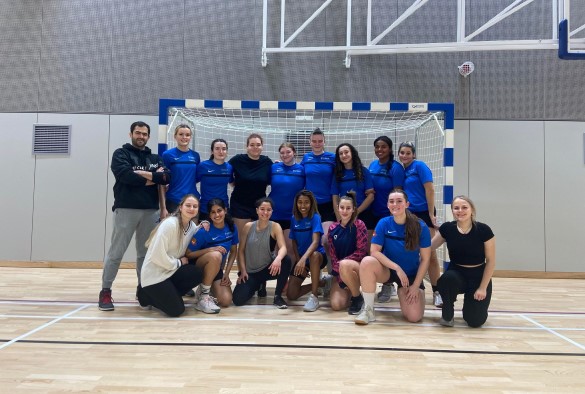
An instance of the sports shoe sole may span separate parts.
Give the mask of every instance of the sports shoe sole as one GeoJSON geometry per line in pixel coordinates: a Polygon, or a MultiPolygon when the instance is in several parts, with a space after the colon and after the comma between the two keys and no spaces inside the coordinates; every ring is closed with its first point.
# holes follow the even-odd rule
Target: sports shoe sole
{"type": "Polygon", "coordinates": [[[106,307],[98,306],[98,309],[102,311],[112,311],[115,309],[112,305],[112,307],[106,307]]]}
{"type": "Polygon", "coordinates": [[[196,306],[195,305],[194,309],[207,314],[218,314],[220,311],[220,309],[216,310],[205,310],[196,306]]]}
{"type": "Polygon", "coordinates": [[[355,324],[360,325],[367,325],[371,322],[375,321],[375,318],[374,320],[370,320],[366,321],[367,320],[360,320],[356,319],[354,320],[355,324]]]}

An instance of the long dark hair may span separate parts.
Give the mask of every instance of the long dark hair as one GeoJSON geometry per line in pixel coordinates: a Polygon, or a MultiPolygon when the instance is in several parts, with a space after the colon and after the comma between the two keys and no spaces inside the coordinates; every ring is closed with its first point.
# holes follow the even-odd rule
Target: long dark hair
{"type": "Polygon", "coordinates": [[[214,145],[219,142],[224,143],[226,146],[226,150],[228,149],[228,145],[227,141],[221,138],[216,138],[218,139],[214,139],[211,143],[211,153],[209,161],[214,159],[213,149],[214,151],[214,145]]]}
{"type": "Polygon", "coordinates": [[[293,214],[296,220],[301,220],[303,217],[297,205],[298,200],[302,195],[310,199],[311,207],[307,215],[309,219],[313,218],[314,214],[318,213],[317,202],[314,195],[311,191],[305,189],[299,191],[295,196],[293,206],[293,214]]]}
{"type": "MultiPolygon", "coordinates": [[[[405,250],[413,251],[419,248],[420,235],[422,231],[419,219],[417,216],[411,213],[409,209],[405,209],[406,218],[405,227],[405,250]]],[[[404,196],[405,202],[409,202],[408,197],[405,191],[401,189],[395,188],[389,194],[389,198],[392,193],[399,193],[404,196]]]]}
{"type": "Polygon", "coordinates": [[[211,213],[212,207],[216,205],[222,208],[225,212],[224,222],[226,223],[229,229],[233,232],[234,230],[234,222],[225,205],[225,202],[220,198],[212,198],[207,204],[207,210],[210,214],[211,213]]]}
{"type": "Polygon", "coordinates": [[[381,141],[385,143],[389,146],[390,152],[389,160],[386,164],[387,173],[391,172],[390,171],[394,161],[393,144],[392,140],[389,137],[385,136],[380,136],[375,139],[373,144],[375,148],[377,142],[381,141]]]}
{"type": "Polygon", "coordinates": [[[363,172],[362,168],[363,168],[362,162],[359,156],[359,154],[355,147],[349,143],[342,143],[336,148],[335,157],[335,177],[338,183],[342,181],[345,167],[343,163],[341,163],[339,156],[339,151],[341,147],[346,146],[349,148],[352,156],[352,168],[354,172],[357,181],[363,181],[364,179],[363,172]]]}

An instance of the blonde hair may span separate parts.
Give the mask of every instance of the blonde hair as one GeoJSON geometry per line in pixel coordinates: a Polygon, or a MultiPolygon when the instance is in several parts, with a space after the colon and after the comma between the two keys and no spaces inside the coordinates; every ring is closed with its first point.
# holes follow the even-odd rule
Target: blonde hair
{"type": "MultiPolygon", "coordinates": [[[[172,218],[176,218],[178,222],[178,232],[176,237],[179,248],[181,246],[183,230],[181,227],[180,216],[181,214],[180,209],[188,198],[194,198],[200,205],[200,200],[195,195],[191,194],[187,194],[182,198],[175,211],[169,214],[166,218],[159,222],[155,228],[151,232],[145,244],[148,249],[152,241],[160,226],[163,222],[172,218]]],[[[197,214],[191,221],[197,219],[199,215],[199,210],[197,214]]]]}
{"type": "Polygon", "coordinates": [[[185,128],[189,130],[192,136],[193,133],[192,130],[190,126],[186,124],[180,124],[175,128],[174,132],[174,136],[176,136],[179,130],[183,128],[185,128]]]}
{"type": "Polygon", "coordinates": [[[454,201],[458,199],[462,200],[468,203],[470,206],[472,212],[471,214],[471,218],[472,224],[474,224],[475,226],[476,220],[476,210],[475,205],[472,200],[468,197],[464,195],[459,195],[455,197],[452,200],[451,205],[454,201]]]}

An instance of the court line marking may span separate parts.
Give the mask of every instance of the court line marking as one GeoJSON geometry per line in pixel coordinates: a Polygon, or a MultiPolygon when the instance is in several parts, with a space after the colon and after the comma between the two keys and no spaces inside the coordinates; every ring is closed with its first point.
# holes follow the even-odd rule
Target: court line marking
{"type": "MultiPolygon", "coordinates": [[[[290,323],[297,324],[301,323],[310,324],[355,324],[353,320],[338,320],[330,319],[326,320],[312,319],[287,319],[265,318],[247,318],[225,317],[213,316],[191,317],[183,316],[180,321],[191,321],[215,323],[225,322],[268,323],[290,323]]],[[[71,316],[64,318],[64,320],[93,321],[161,321],[159,322],[169,321],[169,318],[164,316],[158,317],[130,317],[126,316],[120,317],[113,316],[109,317],[95,316],[71,316]]],[[[438,323],[418,323],[396,322],[385,322],[377,321],[376,325],[408,327],[439,327],[438,323]]],[[[482,329],[512,330],[525,331],[541,331],[546,328],[529,326],[524,327],[514,326],[483,326],[482,329]]],[[[51,319],[56,316],[0,314],[0,318],[42,319],[51,319]]],[[[558,327],[553,329],[559,331],[578,332],[585,331],[585,328],[578,328],[558,327]]],[[[466,324],[456,324],[454,327],[467,328],[466,324]]],[[[510,315],[514,317],[521,315],[510,315]]]]}
{"type": "Polygon", "coordinates": [[[41,330],[54,324],[61,320],[65,319],[74,314],[88,307],[90,305],[86,304],[81,306],[76,309],[58,317],[49,322],[46,323],[32,330],[13,339],[7,342],[0,346],[0,350],[1,350],[41,330]]]}
{"type": "Polygon", "coordinates": [[[585,346],[584,346],[577,342],[555,331],[557,329],[552,329],[528,317],[523,315],[518,315],[521,317],[537,326],[562,339],[568,342],[581,349],[581,350],[585,350],[585,346]]]}
{"type": "MultiPolygon", "coordinates": [[[[547,311],[520,311],[512,310],[508,311],[502,310],[488,310],[490,315],[503,316],[529,315],[555,317],[575,317],[580,318],[585,316],[585,312],[569,312],[547,311]]],[[[54,306],[73,306],[81,304],[92,306],[93,303],[86,301],[63,301],[21,300],[0,300],[0,305],[24,305],[45,306],[49,305],[54,306]]],[[[401,308],[397,307],[383,306],[386,304],[375,303],[375,311],[399,312],[401,308]]],[[[268,307],[273,308],[272,304],[267,303],[265,304],[251,304],[235,307],[239,309],[256,308],[264,308],[268,307]]],[[[138,307],[137,301],[125,301],[116,303],[116,308],[121,307],[138,307]]],[[[425,308],[425,315],[428,313],[440,313],[441,309],[433,307],[425,308]]],[[[289,303],[289,307],[302,307],[305,303],[289,303]]],[[[321,303],[319,309],[331,309],[327,303],[321,303]]],[[[188,308],[194,305],[190,302],[186,302],[185,305],[188,308]]]]}
{"type": "Polygon", "coordinates": [[[508,355],[531,356],[552,356],[575,357],[585,357],[585,353],[536,352],[500,351],[494,351],[451,349],[408,348],[367,346],[316,345],[294,344],[266,344],[233,342],[223,343],[218,343],[176,342],[172,343],[164,342],[122,342],[100,341],[73,341],[51,340],[24,340],[20,343],[49,344],[86,345],[125,346],[189,347],[225,347],[264,348],[309,349],[334,350],[381,351],[406,352],[429,353],[466,354],[489,355],[508,355]]]}

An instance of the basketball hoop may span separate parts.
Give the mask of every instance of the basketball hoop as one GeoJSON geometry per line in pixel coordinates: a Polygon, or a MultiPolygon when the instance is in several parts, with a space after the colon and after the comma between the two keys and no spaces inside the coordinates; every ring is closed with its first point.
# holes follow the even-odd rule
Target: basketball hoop
{"type": "Polygon", "coordinates": [[[463,65],[458,66],[459,73],[464,77],[466,77],[474,71],[474,63],[469,61],[466,62],[462,64],[463,65]]]}

